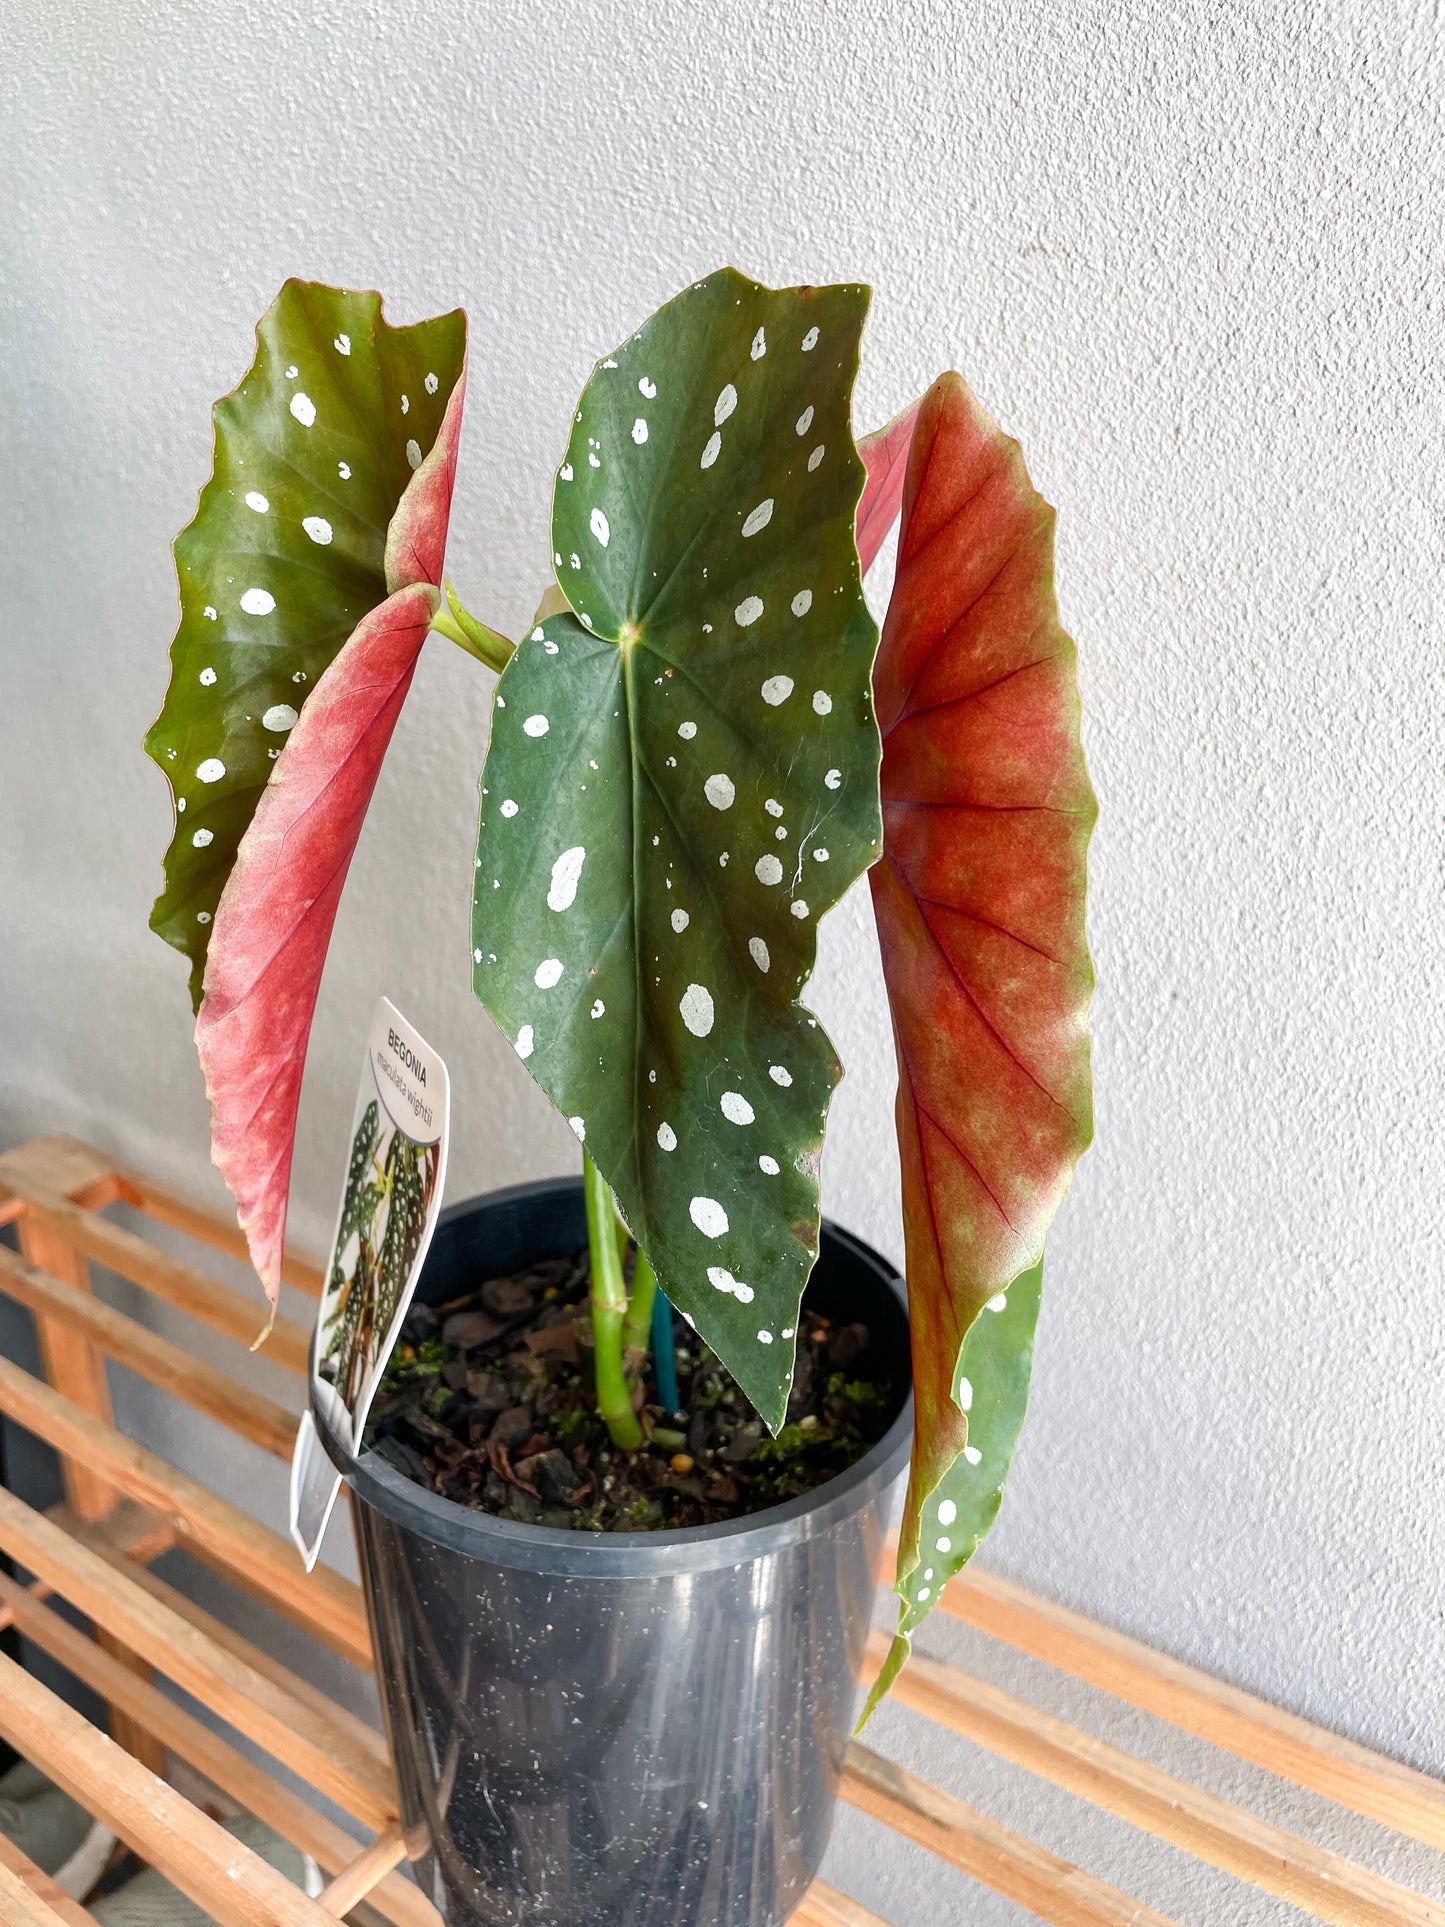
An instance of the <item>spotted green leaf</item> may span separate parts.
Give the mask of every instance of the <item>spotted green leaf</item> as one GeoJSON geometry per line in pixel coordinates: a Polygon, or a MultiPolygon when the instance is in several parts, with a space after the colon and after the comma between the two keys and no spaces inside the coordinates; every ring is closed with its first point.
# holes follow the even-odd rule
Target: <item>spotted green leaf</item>
{"type": "Polygon", "coordinates": [[[1042,1259],[986,1304],[963,1338],[953,1390],[955,1402],[967,1416],[967,1443],[923,1503],[916,1548],[910,1561],[900,1560],[897,1588],[902,1602],[894,1643],[870,1693],[863,1721],[884,1697],[910,1654],[912,1633],[927,1616],[947,1579],[969,1560],[997,1517],[1027,1402],[1043,1273],[1042,1259]]]}
{"type": "Polygon", "coordinates": [[[862,597],[852,525],[864,474],[851,437],[850,397],[868,291],[853,286],[767,290],[727,269],[686,290],[594,369],[578,409],[553,496],[554,565],[571,610],[544,619],[521,644],[499,682],[482,793],[473,941],[475,990],[607,1178],[669,1296],[724,1359],[772,1427],[782,1422],[791,1375],[798,1302],[818,1245],[818,1154],[839,1064],[827,1036],[797,1000],[814,964],[817,920],[878,855],[878,739],[869,684],[877,634],[862,597]]]}
{"type": "Polygon", "coordinates": [[[194,518],[175,543],[182,615],[171,653],[172,676],[164,706],[145,747],[171,781],[177,815],[151,927],[191,959],[191,998],[198,1009],[212,921],[238,849],[271,771],[312,689],[362,619],[401,582],[417,578],[402,547],[418,532],[392,526],[403,495],[438,435],[465,358],[465,320],[460,311],[398,329],[383,320],[381,296],[290,280],[257,328],[257,359],[235,392],[216,404],[214,468],[194,518]]]}

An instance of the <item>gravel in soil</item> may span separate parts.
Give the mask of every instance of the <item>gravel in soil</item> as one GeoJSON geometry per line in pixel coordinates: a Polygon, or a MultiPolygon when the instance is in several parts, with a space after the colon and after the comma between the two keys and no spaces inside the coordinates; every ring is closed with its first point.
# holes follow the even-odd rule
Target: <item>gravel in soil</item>
{"type": "Polygon", "coordinates": [[[798,1328],[796,1370],[784,1426],[775,1439],[714,1353],[673,1314],[681,1411],[665,1413],[657,1403],[650,1356],[642,1365],[643,1422],[648,1441],[638,1452],[618,1452],[596,1414],[592,1391],[588,1258],[586,1252],[490,1280],[446,1304],[410,1310],[373,1404],[365,1442],[415,1482],[462,1505],[532,1524],[589,1531],[672,1530],[738,1518],[813,1490],[848,1468],[884,1434],[901,1405],[901,1390],[869,1368],[870,1334],[862,1323],[837,1324],[804,1307],[798,1328]]]}

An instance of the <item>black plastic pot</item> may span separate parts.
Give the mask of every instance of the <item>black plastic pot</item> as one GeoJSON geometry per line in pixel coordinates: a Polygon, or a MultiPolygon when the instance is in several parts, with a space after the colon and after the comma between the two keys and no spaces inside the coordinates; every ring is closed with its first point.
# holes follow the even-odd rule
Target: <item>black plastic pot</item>
{"type": "MultiPolygon", "coordinates": [[[[815,1874],[827,1842],[884,1542],[889,1488],[908,1463],[911,1397],[884,1438],[856,1465],[812,1494],[730,1524],[663,1533],[589,1535],[522,1525],[461,1507],[414,1484],[373,1452],[353,1461],[317,1415],[319,1434],[350,1486],[382,1700],[417,1877],[455,1927],[782,1927],[815,1874]]],[[[422,1302],[445,1302],[475,1280],[583,1248],[587,1229],[580,1181],[527,1184],[454,1207],[443,1215],[417,1291],[422,1302]]],[[[897,1383],[908,1382],[907,1326],[899,1278],[874,1251],[826,1222],[807,1301],[829,1317],[866,1319],[897,1383]]]]}

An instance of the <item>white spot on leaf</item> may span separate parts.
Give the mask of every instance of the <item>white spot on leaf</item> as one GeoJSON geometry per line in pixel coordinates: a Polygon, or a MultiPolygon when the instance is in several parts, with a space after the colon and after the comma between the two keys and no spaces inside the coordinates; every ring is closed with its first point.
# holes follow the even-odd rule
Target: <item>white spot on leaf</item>
{"type": "Polygon", "coordinates": [[[289,412],[302,425],[308,428],[314,424],[316,417],[316,406],[303,391],[299,391],[290,398],[289,412]]]}
{"type": "Polygon", "coordinates": [[[268,615],[274,611],[276,605],[274,596],[263,588],[253,587],[246,590],[241,597],[240,606],[246,613],[258,616],[268,615]]]}
{"type": "Polygon", "coordinates": [[[707,470],[716,462],[721,446],[721,437],[719,432],[714,431],[705,445],[700,462],[700,467],[707,470]]]}
{"type": "Polygon", "coordinates": [[[589,518],[589,524],[592,535],[603,548],[607,547],[610,537],[610,528],[607,517],[600,508],[594,507],[589,518]]]}
{"type": "Polygon", "coordinates": [[[795,425],[796,434],[801,437],[807,433],[814,418],[814,407],[810,404],[799,417],[795,425]]]}
{"type": "Polygon", "coordinates": [[[755,334],[750,351],[750,358],[755,361],[760,359],[766,354],[766,341],[764,328],[760,326],[755,334]]]}
{"type": "Polygon", "coordinates": [[[813,598],[811,590],[803,589],[792,600],[791,606],[794,616],[800,618],[806,615],[811,607],[813,598]]]}
{"type": "Polygon", "coordinates": [[[555,986],[563,975],[563,966],[559,959],[547,958],[538,965],[534,974],[534,982],[538,988],[549,989],[555,986]]]}
{"type": "Polygon", "coordinates": [[[1005,1292],[1000,1292],[986,1301],[984,1309],[996,1314],[1001,1313],[1007,1308],[1007,1297],[1005,1292]]]}
{"type": "Polygon", "coordinates": [[[805,920],[809,913],[809,907],[805,900],[799,898],[792,901],[790,905],[791,914],[798,920],[805,920]]]}
{"type": "Polygon", "coordinates": [[[208,687],[213,686],[217,680],[217,673],[213,666],[209,666],[200,671],[198,679],[201,685],[208,687]]]}
{"type": "Polygon", "coordinates": [[[688,985],[678,1007],[686,1028],[696,1037],[705,1037],[712,1031],[714,1020],[714,1003],[710,993],[704,986],[694,983],[688,985]]]}
{"type": "Polygon", "coordinates": [[[344,356],[349,356],[351,352],[351,342],[349,336],[343,332],[335,338],[333,345],[337,352],[344,356]]]}
{"type": "Polygon", "coordinates": [[[808,330],[803,339],[801,345],[802,352],[810,352],[817,344],[819,337],[819,329],[815,326],[808,330]]]}
{"type": "Polygon", "coordinates": [[[745,598],[734,610],[736,624],[741,627],[747,627],[754,623],[763,613],[764,605],[761,599],[755,595],[745,598]]]}
{"type": "Polygon", "coordinates": [[[982,1454],[979,1449],[970,1445],[965,1445],[963,1449],[963,1456],[969,1465],[976,1466],[981,1462],[982,1454]]]}
{"type": "Polygon", "coordinates": [[[220,780],[226,772],[224,763],[216,758],[209,758],[200,763],[196,770],[197,779],[204,783],[210,784],[220,780]]]}
{"type": "Polygon", "coordinates": [[[769,1075],[773,1082],[783,1088],[790,1088],[794,1080],[786,1068],[780,1065],[772,1065],[769,1069],[769,1075]]]}
{"type": "Polygon", "coordinates": [[[656,398],[657,390],[655,385],[648,377],[644,376],[638,380],[638,389],[645,399],[650,400],[656,398]]]}
{"type": "Polygon", "coordinates": [[[531,738],[539,738],[545,736],[549,729],[549,719],[544,715],[539,713],[526,718],[523,724],[523,732],[531,738]]]}
{"type": "Polygon", "coordinates": [[[513,799],[505,799],[500,806],[502,817],[509,819],[515,817],[518,813],[518,805],[513,799]]]}
{"type": "Polygon", "coordinates": [[[690,1203],[689,1210],[693,1223],[707,1237],[715,1239],[725,1234],[730,1226],[727,1213],[718,1201],[706,1196],[695,1196],[690,1203]]]}
{"type": "Polygon", "coordinates": [[[321,546],[329,545],[333,539],[332,525],[324,518],[317,516],[303,517],[302,527],[311,541],[321,546]]]}
{"type": "Polygon", "coordinates": [[[814,692],[812,699],[812,706],[816,714],[820,716],[826,716],[832,712],[832,698],[826,691],[819,689],[814,692]]]}
{"type": "Polygon", "coordinates": [[[594,1001],[590,1011],[590,1015],[593,1020],[598,1019],[605,1014],[605,1003],[600,997],[594,1001]]]}
{"type": "Polygon", "coordinates": [[[194,848],[203,849],[209,846],[213,840],[213,834],[209,829],[201,828],[195,831],[191,839],[194,848]]]}
{"type": "Polygon", "coordinates": [[[643,417],[635,418],[631,432],[632,438],[635,444],[641,445],[646,443],[648,438],[648,423],[643,417]]]}
{"type": "Polygon", "coordinates": [[[720,1107],[725,1117],[735,1125],[744,1126],[752,1124],[755,1120],[755,1112],[749,1101],[738,1092],[725,1092],[720,1099],[720,1107]]]}
{"type": "Polygon", "coordinates": [[[433,372],[428,372],[424,380],[425,391],[430,395],[434,395],[438,392],[439,383],[437,375],[433,372]]]}
{"type": "Polygon", "coordinates": [[[423,458],[419,443],[414,439],[408,439],[405,451],[409,466],[414,470],[420,467],[423,458]]]}
{"type": "Polygon", "coordinates": [[[670,1124],[664,1121],[660,1124],[656,1135],[658,1144],[662,1150],[669,1153],[676,1148],[677,1140],[676,1135],[670,1124]]]}
{"type": "Polygon", "coordinates": [[[749,939],[748,946],[749,952],[758,969],[766,974],[770,967],[770,954],[768,946],[761,937],[755,936],[749,939]]]}
{"type": "Polygon", "coordinates": [[[971,1411],[973,1400],[973,1389],[970,1381],[966,1378],[961,1378],[958,1383],[956,1394],[956,1402],[960,1410],[966,1414],[971,1411]]]}
{"type": "Polygon", "coordinates": [[[808,459],[807,466],[809,472],[814,472],[822,462],[825,452],[825,445],[819,444],[812,451],[808,459]]]}
{"type": "Polygon", "coordinates": [[[721,391],[715,404],[714,415],[715,424],[719,429],[736,409],[738,397],[735,387],[729,383],[721,391]]]}
{"type": "Polygon", "coordinates": [[[773,886],[780,882],[782,877],[782,867],[778,858],[771,854],[766,854],[758,859],[755,865],[755,875],[760,882],[767,886],[773,886]]]}
{"type": "Polygon", "coordinates": [[[954,1500],[946,1498],[939,1503],[937,1514],[939,1524],[945,1527],[950,1526],[955,1522],[957,1515],[957,1508],[954,1500]]]}
{"type": "Polygon", "coordinates": [[[277,704],[268,708],[264,713],[262,719],[263,726],[269,731],[280,733],[288,732],[298,720],[298,711],[290,704],[277,704]]]}
{"type": "Polygon", "coordinates": [[[575,899],[586,854],[585,846],[574,846],[563,851],[553,863],[547,899],[548,907],[555,912],[562,912],[570,908],[575,899]]]}
{"type": "Polygon", "coordinates": [[[350,479],[352,471],[348,463],[343,461],[338,463],[338,475],[342,480],[350,479]]]}
{"type": "Polygon", "coordinates": [[[677,908],[672,911],[670,920],[673,931],[678,934],[682,933],[688,928],[690,921],[689,913],[685,909],[677,908]]]}
{"type": "Polygon", "coordinates": [[[248,491],[244,499],[247,506],[260,515],[269,511],[269,502],[267,497],[258,491],[248,491]]]}
{"type": "Polygon", "coordinates": [[[777,1161],[766,1153],[759,1157],[758,1162],[759,1169],[766,1175],[773,1176],[778,1175],[780,1167],[777,1161]]]}
{"type": "Polygon", "coordinates": [[[704,785],[704,793],[710,803],[718,810],[727,810],[735,800],[735,787],[730,777],[724,773],[715,773],[708,777],[704,785]]]}
{"type": "Polygon", "coordinates": [[[761,694],[764,702],[772,706],[777,706],[784,702],[794,689],[794,680],[786,675],[777,675],[767,679],[761,686],[761,694]]]}
{"type": "Polygon", "coordinates": [[[568,1119],[569,1125],[577,1137],[579,1141],[585,1141],[586,1133],[584,1120],[579,1116],[573,1116],[568,1119]]]}
{"type": "Polygon", "coordinates": [[[774,1341],[774,1335],[770,1330],[764,1329],[760,1329],[757,1334],[757,1338],[760,1343],[771,1345],[774,1341]]]}
{"type": "Polygon", "coordinates": [[[691,740],[696,736],[697,730],[696,722],[690,720],[686,720],[678,726],[677,735],[684,740],[691,740]]]}
{"type": "Polygon", "coordinates": [[[774,498],[769,497],[758,504],[747,516],[742,527],[742,537],[748,538],[764,529],[771,520],[774,506],[774,498]]]}
{"type": "Polygon", "coordinates": [[[824,780],[825,786],[830,790],[835,791],[841,787],[841,772],[835,768],[827,771],[824,780]]]}

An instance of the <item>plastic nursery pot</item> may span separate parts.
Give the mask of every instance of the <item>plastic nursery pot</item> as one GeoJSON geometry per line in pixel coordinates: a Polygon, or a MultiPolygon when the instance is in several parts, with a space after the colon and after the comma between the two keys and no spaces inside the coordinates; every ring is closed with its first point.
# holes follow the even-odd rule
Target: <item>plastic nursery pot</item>
{"type": "MultiPolygon", "coordinates": [[[[805,1496],[734,1522],[670,1532],[587,1534],[524,1525],[465,1508],[417,1486],[373,1452],[352,1460],[317,1413],[322,1440],[350,1486],[380,1690],[408,1837],[421,1883],[455,1927],[781,1927],[806,1891],[827,1844],[885,1537],[890,1488],[908,1463],[911,1395],[883,1439],[845,1473],[805,1496]]],[[[446,1302],[475,1281],[586,1246],[583,1188],[577,1180],[521,1185],[444,1212],[417,1291],[421,1303],[446,1302]]],[[[826,1221],[806,1302],[829,1317],[866,1320],[895,1383],[909,1383],[907,1325],[900,1280],[883,1258],[826,1221]]]]}

